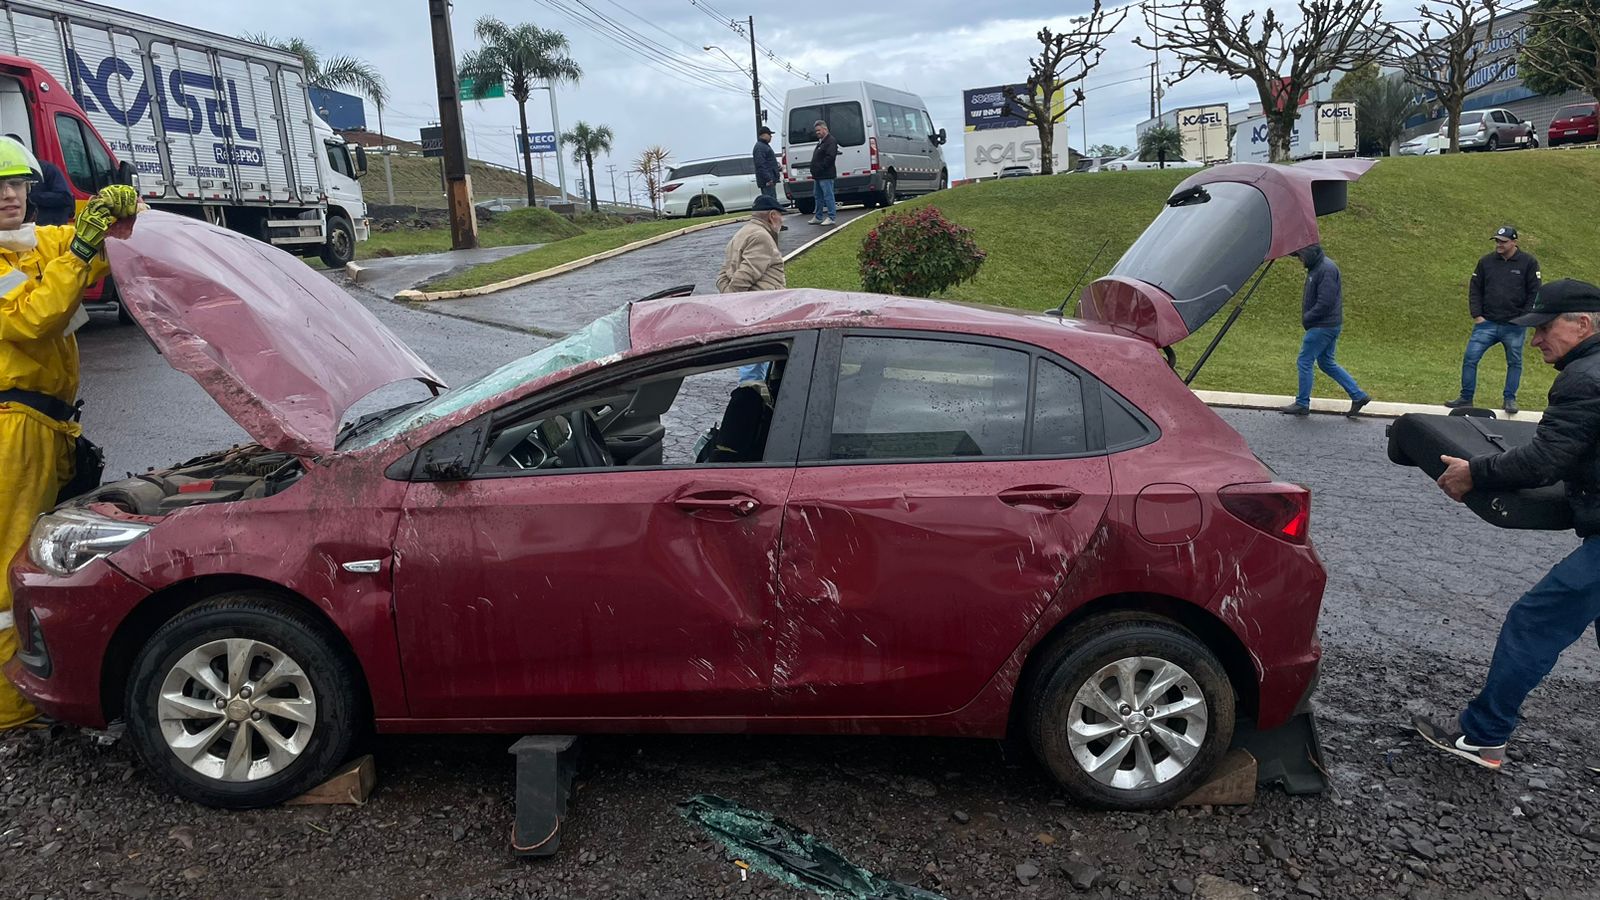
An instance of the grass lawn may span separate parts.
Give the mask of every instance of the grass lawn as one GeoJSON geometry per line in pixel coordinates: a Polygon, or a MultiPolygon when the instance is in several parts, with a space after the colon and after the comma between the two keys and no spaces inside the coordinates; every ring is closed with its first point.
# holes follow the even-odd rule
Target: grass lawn
{"type": "Polygon", "coordinates": [[[426,284],[423,289],[429,291],[458,290],[482,286],[522,275],[541,271],[591,255],[620,247],[630,243],[705,222],[741,220],[748,217],[748,213],[737,213],[718,217],[650,221],[618,226],[613,224],[550,243],[542,247],[511,256],[499,261],[478,266],[452,276],[426,284]]]}
{"type": "MultiPolygon", "coordinates": [[[[1514,223],[1522,233],[1521,247],[1538,258],[1545,281],[1569,277],[1600,283],[1600,215],[1600,152],[1581,150],[1386,158],[1350,188],[1349,209],[1320,220],[1324,246],[1343,271],[1346,319],[1338,359],[1377,400],[1441,403],[1458,393],[1461,354],[1471,328],[1465,291],[1477,258],[1492,249],[1490,235],[1501,223],[1514,223]]],[[[901,205],[933,204],[954,221],[975,228],[978,244],[990,254],[977,278],[948,292],[947,298],[1041,311],[1056,306],[1105,243],[1087,278],[1103,276],[1160,209],[1164,199],[1188,171],[1153,171],[1025,178],[966,185],[901,205]]],[[[1294,259],[1276,263],[1253,300],[1194,385],[1200,388],[1282,394],[1294,394],[1303,270],[1294,259]]],[[[870,221],[822,244],[786,267],[789,286],[860,290],[856,256],[870,221]]],[[[1525,351],[1522,407],[1541,408],[1554,372],[1530,345],[1525,351]]],[[[1497,403],[1505,369],[1503,352],[1493,348],[1479,367],[1478,401],[1497,403]]],[[[1208,327],[1177,346],[1181,370],[1187,371],[1226,316],[1225,310],[1208,327]]],[[[1318,372],[1315,396],[1342,397],[1342,390],[1318,372]]]]}

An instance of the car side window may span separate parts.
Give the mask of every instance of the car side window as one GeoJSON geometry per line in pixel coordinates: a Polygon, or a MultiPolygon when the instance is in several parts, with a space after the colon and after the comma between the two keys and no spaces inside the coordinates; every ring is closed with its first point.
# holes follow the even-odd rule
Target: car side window
{"type": "MultiPolygon", "coordinates": [[[[786,345],[774,344],[751,349],[745,356],[630,379],[598,390],[559,406],[511,413],[494,420],[477,473],[481,476],[500,476],[539,472],[649,467],[711,466],[764,461],[778,397],[784,389],[788,355],[786,345]]],[[[792,389],[804,391],[803,383],[792,389]]]]}
{"type": "Polygon", "coordinates": [[[1088,441],[1081,382],[1077,375],[1048,360],[1040,359],[1035,376],[1033,425],[1029,453],[1037,455],[1067,455],[1087,452],[1088,441]]]}
{"type": "Polygon", "coordinates": [[[1024,352],[986,345],[941,340],[847,336],[842,343],[827,458],[837,460],[937,459],[1016,456],[1024,450],[1030,359],[1024,352]]]}
{"type": "Polygon", "coordinates": [[[920,111],[923,128],[923,134],[930,137],[934,135],[936,131],[929,115],[925,109],[920,111]]]}
{"type": "Polygon", "coordinates": [[[57,112],[55,119],[66,174],[74,186],[79,190],[86,193],[94,193],[97,189],[88,149],[80,124],[74,116],[57,112]]]}
{"type": "Polygon", "coordinates": [[[730,177],[739,174],[737,163],[733,160],[723,160],[713,163],[710,174],[716,177],[730,177]]]}
{"type": "Polygon", "coordinates": [[[349,161],[347,153],[342,145],[324,142],[329,165],[332,171],[349,178],[355,177],[349,161]]]}
{"type": "Polygon", "coordinates": [[[734,166],[735,170],[732,174],[736,176],[753,176],[756,174],[755,169],[755,162],[753,157],[743,157],[734,161],[734,166]]]}

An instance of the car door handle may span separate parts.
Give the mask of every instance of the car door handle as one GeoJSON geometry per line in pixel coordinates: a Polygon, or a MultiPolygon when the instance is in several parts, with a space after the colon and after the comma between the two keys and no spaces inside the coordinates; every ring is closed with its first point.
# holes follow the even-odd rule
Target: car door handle
{"type": "Polygon", "coordinates": [[[677,507],[687,512],[710,511],[730,511],[740,516],[747,516],[755,512],[761,505],[759,501],[746,495],[736,494],[729,496],[689,495],[673,501],[677,507]]]}
{"type": "Polygon", "coordinates": [[[1049,485],[1030,485],[1004,490],[998,495],[1002,502],[1012,506],[1041,506],[1057,510],[1064,510],[1073,506],[1081,497],[1081,492],[1066,487],[1049,485]]]}

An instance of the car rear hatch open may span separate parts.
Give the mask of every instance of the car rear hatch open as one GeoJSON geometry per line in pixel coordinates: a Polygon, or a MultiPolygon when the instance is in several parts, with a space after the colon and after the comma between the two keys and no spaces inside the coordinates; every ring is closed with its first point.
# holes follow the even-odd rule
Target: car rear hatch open
{"type": "Polygon", "coordinates": [[[1374,163],[1370,160],[1347,159],[1304,162],[1293,166],[1247,163],[1225,165],[1201,171],[1184,181],[1170,195],[1162,211],[1107,274],[1083,289],[1078,317],[1110,325],[1166,348],[1196,332],[1238,295],[1261,265],[1320,241],[1316,218],[1346,208],[1348,183],[1362,176],[1374,163]]]}
{"type": "Polygon", "coordinates": [[[332,452],[344,413],[364,396],[385,385],[414,378],[437,390],[443,382],[416,354],[350,295],[300,260],[268,244],[189,218],[162,212],[143,212],[135,219],[117,223],[106,240],[108,259],[125,307],[171,366],[195,379],[261,446],[307,458],[332,452]]]}

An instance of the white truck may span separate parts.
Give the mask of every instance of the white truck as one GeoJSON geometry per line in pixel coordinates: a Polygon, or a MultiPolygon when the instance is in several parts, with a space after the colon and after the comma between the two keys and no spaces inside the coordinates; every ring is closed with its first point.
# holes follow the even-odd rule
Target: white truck
{"type": "Polygon", "coordinates": [[[319,255],[329,266],[341,266],[354,257],[355,244],[369,236],[367,210],[358,179],[366,170],[365,150],[345,143],[312,109],[301,59],[276,49],[79,0],[0,0],[0,52],[34,60],[66,88],[119,159],[132,164],[141,194],[151,206],[198,217],[304,255],[319,255]]]}

